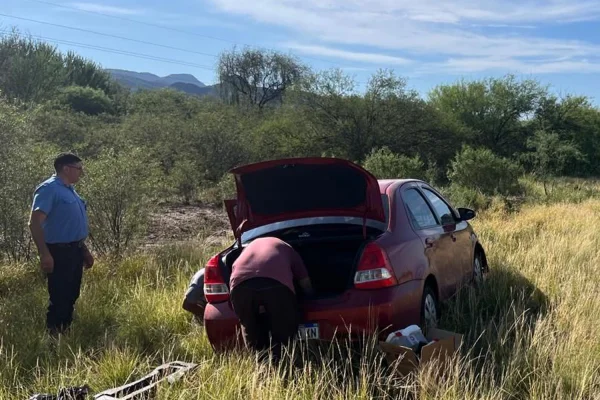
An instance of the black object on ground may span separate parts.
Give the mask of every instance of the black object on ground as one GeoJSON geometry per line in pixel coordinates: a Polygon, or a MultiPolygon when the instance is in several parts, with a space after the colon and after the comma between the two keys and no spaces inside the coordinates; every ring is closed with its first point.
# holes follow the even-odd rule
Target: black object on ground
{"type": "Polygon", "coordinates": [[[89,386],[85,385],[80,387],[72,387],[64,388],[59,391],[58,395],[46,394],[35,394],[28,399],[31,400],[85,400],[90,390],[89,386]]]}

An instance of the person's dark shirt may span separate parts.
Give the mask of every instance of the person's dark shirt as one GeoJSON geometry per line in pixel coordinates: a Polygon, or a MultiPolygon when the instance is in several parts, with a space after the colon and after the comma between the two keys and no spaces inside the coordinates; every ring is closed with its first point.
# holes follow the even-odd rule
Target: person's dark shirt
{"type": "Polygon", "coordinates": [[[270,237],[254,239],[242,252],[233,265],[233,269],[230,280],[230,289],[232,290],[242,282],[254,278],[270,278],[280,282],[288,287],[295,293],[294,284],[294,280],[300,280],[308,277],[308,272],[302,259],[296,251],[288,244],[278,238],[270,237]]]}

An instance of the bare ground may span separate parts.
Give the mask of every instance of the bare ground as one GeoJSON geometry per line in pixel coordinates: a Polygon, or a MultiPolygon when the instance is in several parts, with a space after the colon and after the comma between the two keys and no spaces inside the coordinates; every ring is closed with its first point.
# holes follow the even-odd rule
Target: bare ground
{"type": "Polygon", "coordinates": [[[211,207],[196,205],[190,205],[170,204],[160,206],[158,211],[152,214],[150,219],[148,232],[145,241],[147,246],[151,246],[160,244],[182,242],[193,239],[205,232],[209,232],[213,236],[226,236],[231,230],[226,213],[220,208],[211,207]]]}

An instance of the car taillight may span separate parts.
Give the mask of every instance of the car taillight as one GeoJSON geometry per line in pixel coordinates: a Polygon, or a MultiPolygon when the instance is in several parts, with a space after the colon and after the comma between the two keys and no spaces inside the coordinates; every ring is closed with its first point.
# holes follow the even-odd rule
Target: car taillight
{"type": "Polygon", "coordinates": [[[216,303],[226,301],[229,299],[229,290],[222,276],[219,266],[219,255],[214,255],[207,263],[205,267],[204,278],[204,292],[207,303],[216,303]]]}
{"type": "Polygon", "coordinates": [[[354,283],[356,288],[361,289],[375,289],[393,286],[397,284],[397,280],[387,258],[382,248],[374,243],[368,243],[364,249],[355,276],[354,283]]]}

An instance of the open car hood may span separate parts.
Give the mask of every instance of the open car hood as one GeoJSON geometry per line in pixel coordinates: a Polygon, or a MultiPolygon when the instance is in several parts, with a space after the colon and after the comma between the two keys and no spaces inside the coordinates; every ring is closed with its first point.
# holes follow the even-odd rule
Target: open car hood
{"type": "Polygon", "coordinates": [[[236,178],[237,200],[225,202],[230,221],[236,237],[240,237],[243,233],[258,227],[282,221],[304,218],[334,216],[357,217],[385,222],[385,215],[377,179],[370,173],[361,167],[347,160],[331,158],[291,158],[262,162],[238,167],[230,171],[236,178]]]}

